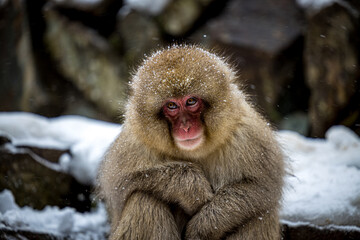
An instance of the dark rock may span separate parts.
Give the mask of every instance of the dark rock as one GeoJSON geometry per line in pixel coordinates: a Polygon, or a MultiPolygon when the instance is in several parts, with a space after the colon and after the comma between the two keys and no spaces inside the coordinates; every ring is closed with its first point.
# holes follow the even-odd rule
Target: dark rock
{"type": "Polygon", "coordinates": [[[27,111],[36,113],[50,117],[57,116],[68,113],[77,114],[85,114],[89,117],[105,120],[109,120],[104,114],[96,110],[94,106],[85,101],[80,92],[60,75],[56,72],[55,65],[51,60],[43,43],[43,33],[45,29],[45,25],[41,10],[45,0],[33,1],[29,4],[26,4],[30,1],[15,1],[6,1],[0,7],[0,107],[0,111],[27,111]],[[81,112],[76,111],[79,105],[83,108],[81,112]]]}
{"type": "Polygon", "coordinates": [[[105,113],[114,118],[120,116],[124,106],[127,88],[126,85],[128,77],[128,73],[126,65],[116,56],[107,41],[95,32],[79,23],[70,21],[53,10],[48,9],[45,13],[46,23],[47,23],[46,38],[47,45],[53,57],[57,61],[59,71],[79,89],[87,99],[104,111],[105,113]]]}
{"type": "Polygon", "coordinates": [[[51,5],[51,7],[63,7],[81,10],[84,11],[92,11],[100,6],[106,0],[90,1],[71,1],[73,0],[67,1],[63,1],[49,0],[49,5],[51,5]]]}
{"type": "Polygon", "coordinates": [[[179,36],[183,35],[189,31],[193,26],[196,21],[200,18],[205,8],[211,4],[215,0],[175,0],[170,3],[163,11],[158,17],[159,22],[165,32],[170,35],[175,36],[179,36]]]}
{"type": "Polygon", "coordinates": [[[17,0],[12,1],[5,1],[0,7],[0,94],[0,111],[15,111],[13,110],[33,111],[43,104],[45,96],[36,82],[37,75],[32,54],[28,24],[25,7],[23,1],[17,0]]]}
{"type": "Polygon", "coordinates": [[[80,184],[76,179],[62,170],[59,163],[60,156],[65,153],[69,153],[68,150],[45,149],[23,146],[14,146],[8,142],[0,145],[0,175],[4,177],[0,177],[0,192],[4,189],[9,189],[14,195],[16,202],[19,206],[30,206],[36,209],[42,209],[48,205],[63,207],[69,206],[74,208],[81,212],[90,210],[91,205],[90,196],[92,187],[80,184]]]}
{"type": "Polygon", "coordinates": [[[282,227],[283,238],[281,239],[288,240],[307,240],[311,239],[322,240],[329,240],[327,239],[336,240],[353,240],[360,239],[360,231],[358,227],[344,226],[343,227],[339,226],[327,226],[321,227],[313,225],[291,225],[283,224],[282,227]]]}
{"type": "Polygon", "coordinates": [[[117,12],[120,7],[121,5],[122,7],[122,1],[120,0],[109,0],[87,1],[63,1],[49,0],[48,3],[52,7],[57,7],[70,9],[74,9],[84,11],[98,15],[108,14],[113,12],[117,12]]]}
{"type": "Polygon", "coordinates": [[[107,37],[113,32],[116,25],[116,17],[119,10],[122,6],[122,1],[114,0],[88,1],[59,1],[49,0],[45,6],[45,8],[54,9],[72,21],[76,21],[81,23],[95,30],[100,34],[107,37]]]}
{"type": "Polygon", "coordinates": [[[6,144],[7,143],[11,143],[10,137],[9,139],[7,136],[0,135],[0,146],[6,144]]]}
{"type": "Polygon", "coordinates": [[[125,60],[129,66],[133,66],[139,64],[140,60],[144,58],[144,53],[149,53],[155,49],[163,45],[161,33],[158,26],[152,17],[145,15],[135,11],[132,11],[124,16],[119,16],[118,18],[117,29],[114,33],[110,38],[110,42],[117,48],[119,53],[123,55],[125,60]]]}
{"type": "Polygon", "coordinates": [[[304,14],[294,0],[259,1],[230,0],[219,17],[211,20],[192,37],[197,41],[204,43],[211,48],[220,49],[220,52],[225,52],[224,56],[230,56],[229,62],[237,66],[241,78],[249,87],[250,94],[257,96],[256,102],[265,110],[270,119],[278,123],[283,116],[299,110],[305,111],[307,107],[308,90],[304,83],[302,62],[303,50],[303,40],[304,14]]]}
{"type": "Polygon", "coordinates": [[[354,8],[355,12],[356,10],[358,15],[359,14],[360,8],[360,1],[356,0],[344,0],[350,4],[350,6],[348,7],[353,8],[354,8]]]}
{"type": "Polygon", "coordinates": [[[0,229],[0,239],[17,240],[24,240],[22,239],[33,240],[70,240],[70,239],[66,237],[56,236],[52,234],[48,233],[42,233],[27,231],[23,230],[5,229],[0,229]]]}
{"type": "Polygon", "coordinates": [[[331,6],[323,9],[308,20],[308,30],[305,39],[305,51],[304,56],[306,80],[311,90],[310,106],[309,109],[311,127],[313,136],[323,137],[327,129],[331,126],[337,124],[345,124],[354,129],[356,122],[358,122],[360,111],[360,95],[355,93],[360,90],[358,81],[360,77],[359,63],[359,45],[360,27],[359,23],[348,8],[338,4],[334,4],[331,6]]]}
{"type": "Polygon", "coordinates": [[[271,54],[275,54],[285,48],[295,40],[302,32],[302,14],[295,1],[279,0],[274,1],[268,0],[264,1],[258,0],[253,1],[239,0],[231,0],[220,17],[209,22],[207,32],[217,41],[229,45],[252,48],[271,54]]]}

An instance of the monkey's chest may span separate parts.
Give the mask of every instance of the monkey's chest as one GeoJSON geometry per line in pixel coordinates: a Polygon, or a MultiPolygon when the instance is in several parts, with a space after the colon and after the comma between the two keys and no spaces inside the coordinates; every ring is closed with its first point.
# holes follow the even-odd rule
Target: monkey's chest
{"type": "Polygon", "coordinates": [[[211,185],[214,190],[216,191],[224,186],[235,183],[236,182],[240,182],[243,177],[242,170],[240,166],[228,164],[223,164],[217,163],[219,164],[210,164],[206,167],[204,167],[205,174],[211,185]]]}

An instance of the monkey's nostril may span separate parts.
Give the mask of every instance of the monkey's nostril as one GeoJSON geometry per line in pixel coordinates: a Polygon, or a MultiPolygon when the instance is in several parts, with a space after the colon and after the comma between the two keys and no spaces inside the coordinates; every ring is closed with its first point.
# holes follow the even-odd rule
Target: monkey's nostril
{"type": "Polygon", "coordinates": [[[188,132],[190,127],[186,126],[188,127],[183,127],[183,130],[186,132],[188,132]]]}
{"type": "Polygon", "coordinates": [[[186,132],[188,132],[191,126],[191,125],[188,121],[184,121],[186,122],[182,122],[180,125],[180,128],[184,130],[186,132]]]}

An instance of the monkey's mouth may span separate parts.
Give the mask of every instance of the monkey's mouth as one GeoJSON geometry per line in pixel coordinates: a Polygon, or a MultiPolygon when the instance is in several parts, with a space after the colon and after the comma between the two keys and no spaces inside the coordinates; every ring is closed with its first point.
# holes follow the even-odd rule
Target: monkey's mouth
{"type": "Polygon", "coordinates": [[[190,139],[182,139],[176,138],[176,142],[177,146],[181,149],[186,150],[188,151],[193,150],[200,146],[203,140],[202,134],[200,134],[200,135],[190,139]]]}

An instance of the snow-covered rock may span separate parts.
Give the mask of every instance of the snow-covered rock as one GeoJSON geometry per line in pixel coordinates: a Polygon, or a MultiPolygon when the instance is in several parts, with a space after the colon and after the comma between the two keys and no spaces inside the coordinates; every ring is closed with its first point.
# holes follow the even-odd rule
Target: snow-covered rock
{"type": "Polygon", "coordinates": [[[0,135],[4,135],[11,139],[13,145],[18,146],[31,146],[40,148],[59,149],[70,149],[71,155],[66,154],[61,157],[60,162],[62,164],[61,168],[70,173],[80,182],[84,184],[90,184],[94,183],[98,166],[106,150],[121,130],[121,125],[94,120],[88,118],[77,116],[64,116],[56,118],[48,118],[29,113],[20,112],[18,113],[0,113],[0,135]]]}
{"type": "Polygon", "coordinates": [[[71,208],[60,209],[57,207],[51,207],[49,206],[40,211],[27,207],[20,208],[16,205],[12,192],[5,190],[0,193],[0,230],[10,230],[15,231],[19,230],[23,231],[27,231],[35,233],[44,233],[49,234],[55,237],[66,237],[69,239],[94,240],[99,240],[104,239],[109,229],[107,221],[107,216],[105,208],[103,204],[99,204],[98,207],[91,212],[87,213],[80,213],[71,208]]]}

